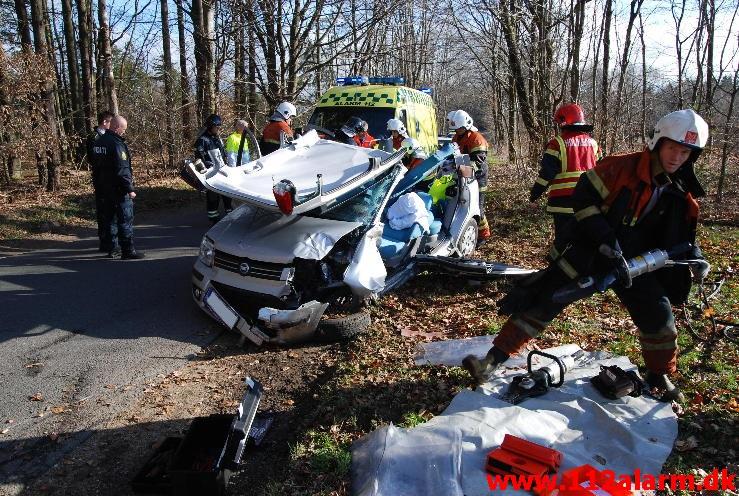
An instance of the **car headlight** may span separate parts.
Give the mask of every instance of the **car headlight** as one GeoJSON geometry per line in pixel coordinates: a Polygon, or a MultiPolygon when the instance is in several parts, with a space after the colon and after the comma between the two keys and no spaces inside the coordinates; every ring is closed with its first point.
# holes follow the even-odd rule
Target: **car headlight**
{"type": "Polygon", "coordinates": [[[213,267],[214,257],[214,245],[213,241],[206,236],[204,236],[201,242],[199,252],[198,258],[203,264],[209,267],[213,267]]]}

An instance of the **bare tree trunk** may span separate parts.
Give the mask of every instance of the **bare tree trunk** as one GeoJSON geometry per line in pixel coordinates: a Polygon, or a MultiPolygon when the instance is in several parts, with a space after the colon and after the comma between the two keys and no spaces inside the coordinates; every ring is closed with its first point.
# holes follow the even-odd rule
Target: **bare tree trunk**
{"type": "Polygon", "coordinates": [[[186,41],[186,36],[184,20],[184,12],[182,0],[176,0],[177,8],[178,41],[179,51],[180,77],[180,97],[183,140],[189,144],[191,137],[191,129],[190,108],[191,104],[190,97],[190,88],[187,74],[186,41]]]}
{"type": "Polygon", "coordinates": [[[174,100],[172,78],[172,68],[171,45],[169,23],[168,0],[161,0],[161,18],[163,53],[163,78],[165,94],[165,124],[167,156],[167,165],[171,170],[174,166],[174,143],[172,114],[174,110],[174,100]]]}
{"type": "Polygon", "coordinates": [[[526,87],[526,82],[522,67],[517,37],[517,26],[512,16],[511,10],[513,5],[513,0],[501,0],[500,5],[501,21],[504,38],[506,42],[508,50],[508,61],[515,83],[515,87],[522,117],[528,133],[533,142],[538,142],[543,134],[540,126],[533,112],[528,99],[529,97],[526,87]]]}
{"type": "Polygon", "coordinates": [[[603,58],[601,88],[600,121],[600,133],[604,138],[602,143],[606,144],[606,139],[608,135],[607,127],[609,114],[608,109],[609,85],[610,38],[610,33],[611,21],[613,13],[613,0],[606,0],[603,24],[603,58]]]}
{"type": "Polygon", "coordinates": [[[710,127],[712,123],[714,91],[714,52],[715,30],[716,11],[715,0],[705,0],[704,7],[704,14],[706,29],[706,74],[705,97],[705,113],[707,121],[710,127]]]}
{"type": "Polygon", "coordinates": [[[647,140],[646,119],[646,112],[647,104],[646,100],[647,92],[647,74],[646,49],[642,13],[639,11],[639,28],[641,47],[642,77],[642,87],[641,110],[641,134],[642,140],[647,140]]]}
{"type": "Polygon", "coordinates": [[[580,85],[580,51],[581,39],[583,35],[584,26],[585,6],[586,0],[576,0],[575,7],[573,14],[574,25],[572,45],[572,65],[570,77],[570,97],[573,102],[577,102],[579,97],[580,85]]]}
{"type": "Polygon", "coordinates": [[[85,131],[80,93],[79,66],[76,47],[76,41],[74,25],[72,15],[72,0],[62,0],[62,11],[64,27],[65,45],[66,50],[70,100],[73,114],[74,129],[80,135],[84,135],[85,131]]]}
{"type": "Polygon", "coordinates": [[[98,0],[98,20],[99,24],[98,39],[100,55],[102,78],[103,96],[107,106],[110,111],[115,114],[119,113],[118,99],[113,71],[112,48],[111,43],[106,0],[98,0]]]}
{"type": "Polygon", "coordinates": [[[717,192],[717,199],[720,203],[723,200],[724,188],[728,160],[733,147],[731,141],[731,127],[733,114],[737,93],[739,93],[738,79],[739,69],[734,73],[733,84],[733,91],[731,92],[726,119],[724,126],[724,142],[722,147],[720,173],[718,181],[717,192]]]}
{"type": "MultiPolygon", "coordinates": [[[[51,139],[42,150],[37,151],[37,160],[48,155],[47,164],[48,175],[46,185],[47,191],[55,191],[59,185],[59,174],[58,169],[59,159],[58,155],[59,135],[59,130],[54,102],[55,98],[55,87],[54,80],[45,81],[42,98],[45,103],[44,119],[48,127],[48,132],[51,139]]],[[[31,13],[34,37],[34,45],[36,54],[45,61],[49,60],[48,46],[46,40],[46,20],[44,14],[46,8],[44,0],[31,0],[31,13]]]]}
{"type": "Polygon", "coordinates": [[[247,0],[247,10],[248,42],[248,121],[257,129],[256,114],[257,106],[256,83],[257,74],[256,45],[256,41],[253,26],[255,22],[254,7],[254,0],[247,0]]]}
{"type": "Polygon", "coordinates": [[[28,17],[28,13],[26,7],[26,0],[15,0],[15,7],[17,18],[18,31],[23,51],[26,53],[30,53],[32,49],[32,43],[30,27],[28,17]]]}
{"type": "MultiPolygon", "coordinates": [[[[632,40],[631,38],[634,22],[640,13],[641,6],[644,0],[631,0],[629,18],[627,25],[626,34],[624,40],[624,47],[619,68],[620,69],[617,87],[616,101],[614,107],[618,115],[621,111],[621,107],[624,84],[629,63],[629,54],[632,40]]],[[[609,149],[613,149],[615,136],[612,132],[609,137],[609,149]]]]}
{"type": "Polygon", "coordinates": [[[92,19],[90,7],[90,0],[76,0],[78,16],[80,59],[80,63],[82,75],[82,100],[85,119],[85,126],[87,131],[91,130],[96,124],[96,116],[94,75],[92,65],[92,42],[91,38],[92,26],[92,19]]]}

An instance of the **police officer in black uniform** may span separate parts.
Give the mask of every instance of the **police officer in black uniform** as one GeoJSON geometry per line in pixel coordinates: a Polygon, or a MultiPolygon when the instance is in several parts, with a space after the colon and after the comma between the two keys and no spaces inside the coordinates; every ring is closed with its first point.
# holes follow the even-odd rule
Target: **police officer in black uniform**
{"type": "Polygon", "coordinates": [[[104,200],[105,220],[109,223],[112,243],[112,247],[109,253],[110,257],[115,257],[120,253],[122,259],[143,259],[145,254],[135,249],[133,241],[133,221],[134,213],[133,200],[136,196],[134,188],[130,153],[126,144],[124,136],[127,126],[127,120],[121,116],[115,116],[111,122],[109,131],[98,139],[93,148],[100,165],[100,184],[104,192],[104,200]]]}
{"type": "MultiPolygon", "coordinates": [[[[226,154],[223,142],[219,135],[219,129],[222,124],[222,118],[216,114],[212,114],[207,117],[204,126],[204,130],[197,139],[195,143],[195,155],[209,168],[219,164],[225,165],[226,161],[226,154]]],[[[232,211],[232,201],[230,197],[223,196],[206,189],[206,205],[208,218],[213,225],[219,221],[219,201],[223,199],[224,209],[226,214],[232,211]]]]}
{"type": "Polygon", "coordinates": [[[110,226],[105,223],[102,189],[99,184],[99,169],[98,158],[95,153],[93,148],[98,139],[109,129],[111,120],[115,115],[109,111],[104,111],[98,114],[98,125],[88,137],[85,144],[87,161],[90,167],[95,198],[96,215],[98,227],[99,249],[100,252],[110,252],[113,247],[111,243],[110,232],[110,226]]]}

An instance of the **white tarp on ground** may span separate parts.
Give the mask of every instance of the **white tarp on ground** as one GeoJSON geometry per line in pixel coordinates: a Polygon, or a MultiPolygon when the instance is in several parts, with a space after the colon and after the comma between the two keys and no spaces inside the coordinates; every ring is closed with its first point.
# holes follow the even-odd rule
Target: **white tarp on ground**
{"type": "MultiPolygon", "coordinates": [[[[559,450],[564,455],[560,472],[588,463],[596,468],[611,470],[618,474],[632,474],[638,468],[642,474],[659,474],[677,436],[677,421],[670,405],[645,396],[607,401],[588,381],[599,372],[599,366],[616,364],[628,371],[635,368],[626,357],[608,358],[605,353],[586,353],[581,365],[568,372],[562,387],[514,406],[499,399],[506,390],[511,378],[523,370],[509,368],[481,388],[461,391],[442,414],[415,428],[407,429],[385,426],[357,441],[352,448],[352,494],[364,496],[431,496],[474,496],[491,494],[484,469],[486,454],[501,444],[506,433],[559,450]]],[[[559,356],[566,356],[578,349],[575,344],[544,350],[559,356]]],[[[520,359],[506,365],[526,365],[520,359]]],[[[507,489],[504,494],[528,494],[507,489]]]]}

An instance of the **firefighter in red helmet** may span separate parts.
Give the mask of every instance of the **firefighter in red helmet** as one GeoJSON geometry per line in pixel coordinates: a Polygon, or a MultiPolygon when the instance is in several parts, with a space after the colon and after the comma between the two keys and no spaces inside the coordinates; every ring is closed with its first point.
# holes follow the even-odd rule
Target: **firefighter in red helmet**
{"type": "Polygon", "coordinates": [[[536,202],[548,188],[547,212],[553,215],[555,239],[555,243],[564,236],[565,231],[574,225],[572,195],[579,178],[582,173],[593,168],[601,155],[598,144],[589,134],[592,130],[592,125],[586,124],[584,113],[581,107],[574,103],[562,105],[554,114],[554,121],[561,132],[549,141],[541,161],[539,175],[530,191],[530,202],[536,202]]]}

